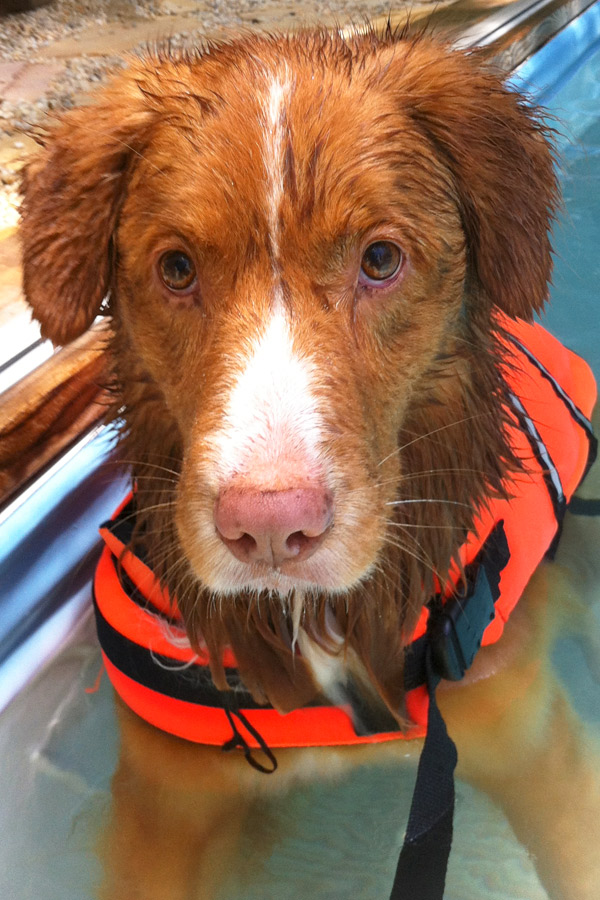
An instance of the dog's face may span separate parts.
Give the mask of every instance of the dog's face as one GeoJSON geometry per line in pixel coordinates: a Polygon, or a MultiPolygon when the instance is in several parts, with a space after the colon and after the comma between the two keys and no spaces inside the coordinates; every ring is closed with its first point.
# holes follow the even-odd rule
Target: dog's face
{"type": "Polygon", "coordinates": [[[313,58],[284,59],[273,47],[258,64],[242,56],[240,66],[208,61],[189,82],[191,90],[208,93],[204,110],[185,130],[169,113],[178,106],[172,99],[136,166],[121,212],[117,234],[120,314],[145,369],[161,389],[185,446],[176,519],[183,548],[202,582],[215,591],[230,593],[246,588],[276,590],[285,595],[297,588],[344,591],[371,570],[385,535],[387,504],[393,499],[402,462],[396,450],[398,429],[437,356],[454,350],[466,271],[464,235],[451,177],[381,77],[382,61],[373,56],[352,81],[326,69],[315,79],[313,58]],[[267,542],[261,546],[259,517],[266,517],[267,542]]]}
{"type": "MultiPolygon", "coordinates": [[[[234,606],[240,597],[266,596],[283,607],[291,596],[342,598],[347,611],[341,631],[352,631],[347,616],[349,597],[365,600],[364,587],[396,609],[395,632],[406,623],[409,596],[415,614],[434,575],[442,576],[486,490],[499,490],[510,453],[503,440],[501,379],[496,364],[494,309],[529,318],[544,300],[550,268],[548,225],[556,191],[550,156],[539,122],[495,78],[471,60],[427,41],[368,35],[350,40],[311,31],[294,38],[250,38],[194,57],[139,60],[90,108],[65,115],[24,180],[25,289],[46,334],[62,343],[87,327],[108,290],[114,323],[116,366],[129,433],[129,451],[138,462],[139,506],[147,508],[150,536],[163,522],[163,574],[174,579],[173,555],[185,560],[180,603],[192,636],[209,627],[200,610],[202,596],[234,606]],[[168,524],[151,510],[168,496],[168,524]]],[[[371,619],[385,617],[375,606],[371,619]]]]}

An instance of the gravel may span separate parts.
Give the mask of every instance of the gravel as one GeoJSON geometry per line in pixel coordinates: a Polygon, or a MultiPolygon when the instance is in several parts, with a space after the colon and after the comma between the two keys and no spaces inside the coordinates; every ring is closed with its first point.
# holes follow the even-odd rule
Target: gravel
{"type": "MultiPolygon", "coordinates": [[[[179,29],[184,16],[184,28],[178,33],[171,33],[170,42],[175,49],[195,43],[224,29],[240,27],[266,27],[287,17],[287,21],[318,20],[348,22],[363,22],[367,15],[372,17],[387,14],[391,5],[377,0],[137,0],[53,0],[48,5],[23,13],[0,17],[0,62],[50,63],[58,60],[65,66],[48,85],[44,93],[33,101],[12,102],[0,99],[0,144],[18,148],[20,139],[46,120],[49,114],[78,105],[88,93],[126,63],[110,49],[110,38],[103,34],[103,27],[122,24],[124,28],[151,20],[162,19],[165,23],[165,34],[169,33],[169,16],[176,16],[179,29]],[[93,33],[98,30],[99,43],[94,56],[77,53],[77,44],[81,35],[93,33]],[[72,50],[65,59],[64,49],[59,60],[52,55],[52,44],[66,39],[72,40],[72,50]],[[105,45],[106,52],[97,53],[105,45]]],[[[0,161],[0,226],[12,225],[16,215],[18,169],[21,162],[14,156],[10,162],[0,161]]]]}
{"type": "Polygon", "coordinates": [[[36,51],[60,39],[72,36],[94,25],[105,25],[111,21],[130,22],[134,19],[154,18],[161,13],[161,3],[157,0],[140,0],[136,4],[130,0],[53,0],[48,5],[28,12],[7,16],[1,19],[0,36],[0,59],[33,61],[36,57],[36,51]]]}
{"type": "Polygon", "coordinates": [[[65,61],[65,69],[49,84],[45,94],[32,102],[18,102],[0,101],[0,138],[30,130],[51,112],[77,105],[89,90],[106,80],[123,62],[121,57],[111,52],[108,45],[106,54],[90,56],[77,55],[77,42],[81,34],[95,28],[99,29],[99,39],[102,40],[102,26],[121,22],[125,26],[159,18],[164,19],[167,34],[169,16],[185,16],[188,21],[184,32],[171,35],[171,44],[175,47],[191,43],[225,28],[267,26],[270,18],[287,14],[302,19],[323,17],[330,21],[333,16],[344,22],[364,20],[366,15],[375,16],[385,14],[390,9],[389,4],[373,0],[258,0],[162,0],[66,0],[54,0],[49,5],[27,12],[0,18],[0,61],[52,62],[52,43],[67,38],[73,39],[73,52],[65,61]]]}

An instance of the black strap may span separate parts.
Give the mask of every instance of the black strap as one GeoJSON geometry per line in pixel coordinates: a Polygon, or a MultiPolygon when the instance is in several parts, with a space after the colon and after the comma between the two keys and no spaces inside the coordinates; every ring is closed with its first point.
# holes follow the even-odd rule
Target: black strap
{"type": "MultiPolygon", "coordinates": [[[[494,615],[494,604],[498,597],[500,574],[508,560],[508,548],[502,522],[498,522],[477,558],[466,570],[465,588],[444,604],[436,603],[432,606],[428,632],[412,644],[406,655],[405,684],[407,690],[425,682],[429,698],[427,731],[420,759],[404,843],[399,858],[390,900],[442,900],[453,832],[454,792],[454,772],[457,760],[456,747],[450,738],[436,701],[435,690],[441,678],[461,678],[477,651],[483,632],[494,615]]],[[[143,667],[146,681],[172,696],[181,696],[182,681],[187,681],[185,694],[206,703],[209,698],[208,673],[188,672],[174,671],[162,660],[163,666],[156,666],[156,659],[148,660],[148,650],[129,643],[127,651],[118,653],[120,667],[134,655],[138,679],[143,667]],[[178,683],[170,684],[173,675],[178,683]],[[155,684],[158,676],[162,684],[155,684]]],[[[271,774],[277,769],[276,757],[263,738],[239,708],[232,708],[228,692],[218,692],[213,688],[231,726],[232,736],[221,748],[226,752],[241,748],[248,763],[262,773],[271,774]],[[270,765],[265,765],[257,759],[244,735],[244,731],[255,739],[270,765]]],[[[106,651],[118,645],[120,636],[104,619],[96,604],[96,612],[106,651]]],[[[244,705],[248,710],[256,706],[249,697],[244,697],[244,705]]],[[[124,585],[131,592],[132,585],[124,585]]]]}
{"type": "Polygon", "coordinates": [[[406,834],[389,900],[442,900],[453,831],[454,793],[454,772],[457,761],[456,747],[450,738],[436,702],[435,690],[440,678],[434,671],[430,645],[425,654],[429,703],[427,732],[419,763],[406,834]]]}
{"type": "MultiPolygon", "coordinates": [[[[197,664],[183,665],[176,660],[153,651],[132,641],[111,625],[103,614],[96,598],[96,588],[93,587],[93,596],[96,625],[100,645],[110,661],[124,674],[138,683],[168,697],[203,706],[222,709],[226,704],[231,691],[220,691],[214,686],[208,666],[197,664]]],[[[257,703],[249,693],[243,690],[237,669],[228,669],[226,673],[227,680],[236,697],[237,702],[245,709],[249,711],[271,707],[257,703]]]]}
{"type": "Polygon", "coordinates": [[[596,516],[600,516],[600,499],[592,498],[583,498],[575,495],[571,500],[568,508],[570,513],[580,516],[587,516],[591,517],[596,516]]]}
{"type": "Polygon", "coordinates": [[[411,678],[427,685],[429,704],[426,736],[420,758],[405,838],[400,854],[390,900],[442,900],[453,833],[454,792],[454,772],[457,761],[457,750],[448,733],[436,701],[436,688],[441,678],[459,680],[470,666],[480,646],[483,633],[495,615],[495,604],[500,594],[500,576],[509,559],[509,550],[502,520],[492,531],[474,562],[465,571],[466,583],[464,592],[458,591],[445,603],[438,602],[432,605],[427,633],[411,645],[405,661],[411,678]]]}
{"type": "MultiPolygon", "coordinates": [[[[412,644],[406,655],[405,680],[407,690],[425,681],[429,699],[427,730],[419,764],[404,843],[402,847],[389,900],[442,900],[453,833],[454,791],[454,772],[457,761],[457,752],[437,705],[435,691],[441,677],[459,679],[470,665],[481,642],[481,635],[495,614],[494,605],[498,597],[500,573],[508,561],[508,549],[502,523],[498,523],[472,568],[474,578],[467,577],[467,589],[464,594],[458,593],[442,607],[433,607],[427,634],[412,644]]],[[[241,748],[247,761],[256,769],[268,775],[277,769],[277,760],[265,741],[240,710],[231,709],[225,700],[224,710],[233,731],[232,738],[223,745],[223,752],[241,748]],[[257,742],[271,764],[269,768],[256,760],[248,743],[234,720],[234,716],[257,742]]],[[[519,399],[511,394],[510,398],[516,415],[541,466],[559,526],[563,518],[566,502],[558,472],[536,428],[519,399]]],[[[515,339],[515,343],[550,382],[560,399],[567,404],[572,416],[585,430],[590,442],[588,470],[596,454],[597,445],[589,422],[551,375],[527,349],[515,339]]],[[[600,515],[600,501],[572,498],[571,512],[581,515],[600,515]]],[[[126,545],[131,522],[129,509],[124,522],[125,532],[120,535],[126,545]]],[[[106,523],[115,531],[116,522],[106,523]]]]}

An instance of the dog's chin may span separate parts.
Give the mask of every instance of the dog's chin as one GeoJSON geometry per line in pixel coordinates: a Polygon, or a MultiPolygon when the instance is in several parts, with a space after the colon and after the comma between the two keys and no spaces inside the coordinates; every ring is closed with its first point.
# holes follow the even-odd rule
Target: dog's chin
{"type": "Polygon", "coordinates": [[[303,562],[285,561],[277,568],[264,563],[247,564],[239,562],[230,555],[222,555],[220,560],[213,559],[209,571],[198,571],[192,560],[192,565],[200,581],[209,591],[222,596],[231,596],[242,593],[267,593],[278,596],[283,600],[299,593],[306,596],[328,594],[333,596],[344,594],[369,577],[374,564],[368,564],[358,569],[350,561],[346,562],[328,552],[319,552],[312,558],[303,562]]]}

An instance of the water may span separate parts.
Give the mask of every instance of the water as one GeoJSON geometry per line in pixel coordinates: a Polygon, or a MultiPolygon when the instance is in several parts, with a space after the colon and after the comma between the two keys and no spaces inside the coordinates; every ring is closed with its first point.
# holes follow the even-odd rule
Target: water
{"type": "MultiPolygon", "coordinates": [[[[0,720],[0,754],[4,762],[0,774],[0,894],[7,900],[89,900],[100,876],[95,850],[97,835],[108,809],[110,776],[117,761],[117,740],[110,691],[105,680],[96,694],[86,694],[84,688],[94,683],[100,660],[87,622],[78,638],[34,685],[13,704],[0,720]]],[[[410,768],[362,768],[332,784],[310,784],[294,791],[284,803],[264,803],[254,810],[243,834],[241,860],[224,893],[226,900],[302,900],[310,895],[321,900],[380,900],[388,895],[415,772],[410,768]],[[267,854],[264,867],[258,872],[245,862],[260,849],[267,854]]],[[[560,120],[569,140],[562,140],[565,211],[555,232],[556,266],[551,302],[543,321],[563,340],[589,360],[600,377],[600,45],[596,45],[577,66],[570,67],[568,80],[548,87],[543,101],[560,120]]],[[[454,850],[451,858],[447,889],[447,900],[546,900],[530,859],[514,837],[503,815],[484,797],[465,784],[458,784],[454,850]]],[[[597,588],[584,598],[590,617],[589,641],[566,638],[556,646],[555,663],[577,710],[593,728],[600,724],[600,692],[593,640],[600,631],[597,615],[600,598],[597,588]]]]}
{"type": "MultiPolygon", "coordinates": [[[[539,99],[555,118],[561,134],[558,145],[562,162],[561,175],[564,209],[554,233],[555,267],[549,305],[542,319],[546,326],[589,362],[600,382],[600,201],[600,7],[598,3],[579,23],[579,31],[595,36],[575,62],[569,66],[567,80],[553,76],[552,67],[542,82],[544,86],[539,99]]],[[[596,583],[588,592],[589,640],[575,640],[567,637],[557,643],[554,660],[575,708],[597,735],[600,724],[600,584],[596,583]]],[[[583,536],[592,523],[579,520],[574,526],[583,536]]],[[[600,496],[597,483],[594,496],[600,496]]]]}
{"type": "Polygon", "coordinates": [[[561,147],[564,168],[561,179],[564,201],[564,213],[555,231],[556,265],[551,299],[546,318],[549,327],[590,362],[598,376],[600,372],[600,322],[599,309],[600,257],[598,250],[600,243],[600,43],[594,52],[564,87],[544,102],[558,118],[565,134],[561,147]]]}

